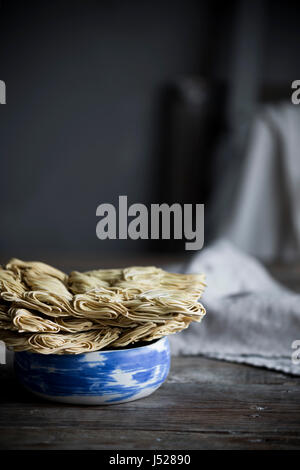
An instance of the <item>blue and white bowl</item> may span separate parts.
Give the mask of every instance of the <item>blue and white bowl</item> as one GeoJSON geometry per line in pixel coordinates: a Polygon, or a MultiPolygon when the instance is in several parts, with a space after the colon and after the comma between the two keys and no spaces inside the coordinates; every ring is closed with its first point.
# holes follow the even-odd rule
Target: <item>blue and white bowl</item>
{"type": "Polygon", "coordinates": [[[104,350],[76,355],[46,355],[24,351],[15,353],[14,360],[16,374],[21,383],[32,392],[47,399],[65,403],[94,405],[115,404],[139,399],[147,396],[154,392],[165,380],[168,374],[170,366],[170,351],[168,338],[165,337],[143,346],[117,350],[104,350]]]}

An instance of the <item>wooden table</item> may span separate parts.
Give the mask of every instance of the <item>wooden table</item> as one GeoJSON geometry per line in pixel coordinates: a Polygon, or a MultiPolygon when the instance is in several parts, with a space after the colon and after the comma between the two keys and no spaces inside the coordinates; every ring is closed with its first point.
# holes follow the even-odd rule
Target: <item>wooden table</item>
{"type": "MultiPolygon", "coordinates": [[[[300,449],[300,379],[283,374],[243,365],[229,363],[197,357],[181,357],[172,359],[171,373],[163,386],[150,397],[131,403],[102,407],[98,406],[88,407],[53,404],[39,399],[28,393],[18,385],[13,374],[11,363],[0,365],[0,447],[7,449],[183,449],[300,449]]],[[[298,285],[299,271],[274,266],[273,273],[282,281],[294,287],[298,285]]]]}
{"type": "Polygon", "coordinates": [[[0,447],[8,449],[295,449],[300,448],[300,379],[253,367],[194,357],[173,358],[171,373],[163,386],[150,397],[134,402],[102,407],[98,406],[88,407],[53,404],[39,399],[24,391],[16,382],[10,366],[0,366],[1,401],[0,422],[0,447]]]}

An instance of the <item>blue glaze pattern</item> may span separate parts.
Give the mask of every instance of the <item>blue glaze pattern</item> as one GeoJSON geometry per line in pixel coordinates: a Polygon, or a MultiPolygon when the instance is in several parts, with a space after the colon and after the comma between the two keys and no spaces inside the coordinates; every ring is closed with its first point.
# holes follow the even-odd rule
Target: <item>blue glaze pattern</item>
{"type": "Polygon", "coordinates": [[[168,374],[170,366],[170,351],[168,338],[164,337],[145,346],[119,350],[93,352],[76,355],[46,355],[28,352],[16,352],[14,361],[16,374],[21,383],[32,392],[49,399],[62,402],[84,404],[109,404],[135,400],[149,395],[164,382],[168,374]]]}

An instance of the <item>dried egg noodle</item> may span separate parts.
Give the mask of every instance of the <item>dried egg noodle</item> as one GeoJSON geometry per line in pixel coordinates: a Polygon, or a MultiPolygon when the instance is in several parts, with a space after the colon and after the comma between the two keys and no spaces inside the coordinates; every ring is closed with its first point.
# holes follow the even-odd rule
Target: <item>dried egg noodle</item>
{"type": "Polygon", "coordinates": [[[174,274],[155,267],[130,267],[125,269],[95,270],[84,272],[75,271],[68,275],[49,265],[39,262],[27,262],[13,258],[4,268],[0,266],[0,337],[10,349],[17,351],[30,351],[43,354],[76,354],[100,350],[106,347],[113,348],[120,348],[142,341],[150,341],[186,329],[192,321],[200,322],[205,314],[205,309],[198,301],[204,289],[204,274],[174,274]]]}

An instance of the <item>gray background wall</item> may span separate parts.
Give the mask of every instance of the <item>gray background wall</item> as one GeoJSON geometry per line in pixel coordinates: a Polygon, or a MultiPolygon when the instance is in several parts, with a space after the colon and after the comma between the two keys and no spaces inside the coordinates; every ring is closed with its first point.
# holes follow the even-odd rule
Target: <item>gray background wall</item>
{"type": "Polygon", "coordinates": [[[0,36],[1,48],[1,78],[7,83],[7,105],[0,109],[1,193],[1,251],[24,254],[44,250],[57,250],[146,249],[146,243],[115,242],[103,244],[95,237],[96,207],[102,202],[116,203],[118,194],[126,194],[131,202],[155,202],[160,181],[160,151],[159,147],[160,99],[162,87],[176,76],[200,72],[205,60],[208,31],[208,4],[195,1],[175,2],[107,1],[74,1],[70,2],[52,1],[18,3],[2,1],[0,36]]]}
{"type": "MultiPolygon", "coordinates": [[[[232,38],[239,2],[228,2],[221,8],[220,2],[191,0],[179,1],[65,1],[51,0],[40,2],[1,2],[0,33],[0,78],[7,83],[7,104],[0,107],[1,209],[0,256],[6,259],[11,256],[29,257],[52,251],[57,253],[147,250],[150,245],[145,241],[100,242],[95,236],[96,218],[96,207],[103,202],[117,203],[118,194],[128,195],[129,202],[160,202],[165,175],[162,171],[164,155],[162,145],[162,98],[165,87],[182,77],[194,75],[230,79],[234,50],[232,38]]],[[[275,79],[277,73],[282,83],[295,73],[295,63],[289,68],[286,62],[286,49],[296,49],[295,39],[298,35],[298,25],[293,4],[285,1],[287,12],[282,16],[280,1],[265,4],[272,18],[265,27],[267,38],[266,73],[275,79]],[[282,18],[284,31],[279,33],[282,18]]],[[[199,189],[199,202],[204,202],[199,189]]],[[[293,52],[295,60],[300,54],[293,52]]]]}

